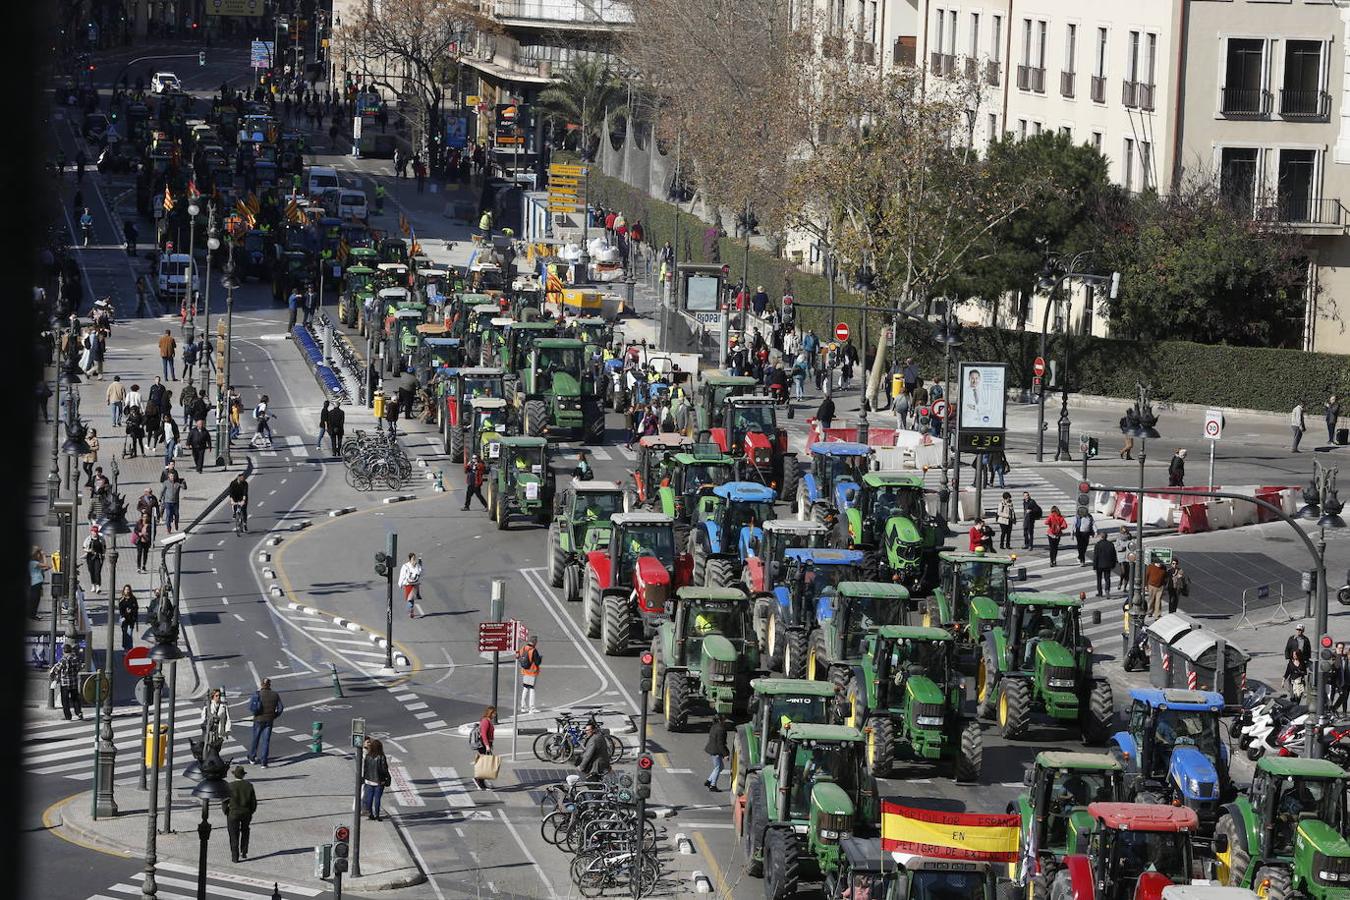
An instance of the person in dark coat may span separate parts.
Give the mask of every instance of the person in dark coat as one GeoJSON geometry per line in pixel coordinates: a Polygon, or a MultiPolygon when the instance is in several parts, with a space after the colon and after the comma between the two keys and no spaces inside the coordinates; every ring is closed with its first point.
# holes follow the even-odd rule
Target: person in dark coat
{"type": "Polygon", "coordinates": [[[1298,652],[1304,660],[1309,659],[1311,654],[1311,644],[1305,633],[1304,625],[1298,624],[1295,629],[1295,634],[1289,637],[1285,646],[1284,655],[1287,660],[1291,659],[1294,653],[1298,652]]]}
{"type": "Polygon", "coordinates": [[[1168,479],[1169,486],[1177,487],[1184,486],[1185,464],[1185,459],[1187,451],[1184,449],[1178,449],[1169,463],[1168,470],[1168,479]]]}
{"type": "Polygon", "coordinates": [[[225,814],[229,839],[232,861],[238,863],[241,859],[247,859],[250,838],[251,820],[257,809],[257,798],[252,784],[245,780],[245,770],[239,765],[232,770],[235,780],[228,785],[229,796],[222,801],[222,809],[225,814]]]}
{"type": "Polygon", "coordinates": [[[1104,595],[1104,591],[1109,595],[1112,573],[1118,563],[1118,557],[1115,548],[1104,531],[1098,534],[1098,540],[1093,549],[1093,567],[1096,574],[1096,596],[1100,597],[1104,595]]]}
{"type": "Polygon", "coordinates": [[[320,411],[318,425],[318,431],[315,448],[317,450],[321,450],[323,437],[328,433],[330,418],[330,401],[325,400],[320,411]]]}
{"type": "Polygon", "coordinates": [[[1034,531],[1036,524],[1042,517],[1043,511],[1035,499],[1025,490],[1022,497],[1022,504],[1023,514],[1022,518],[1023,530],[1023,550],[1032,550],[1034,542],[1034,531]]]}
{"type": "Polygon", "coordinates": [[[335,402],[328,412],[327,428],[333,453],[336,457],[341,455],[345,430],[345,414],[339,402],[335,402]]]}
{"type": "Polygon", "coordinates": [[[585,739],[578,767],[583,776],[598,778],[611,770],[611,762],[608,743],[604,735],[595,722],[588,722],[585,729],[585,739]]]}
{"type": "Polygon", "coordinates": [[[728,753],[725,718],[721,714],[717,714],[713,717],[704,751],[711,757],[712,767],[709,777],[704,783],[710,792],[715,792],[719,790],[717,783],[722,773],[724,760],[728,753]]]}
{"type": "Polygon", "coordinates": [[[212,437],[203,420],[198,420],[188,432],[186,439],[186,443],[191,452],[196,472],[202,474],[206,453],[212,446],[212,437]]]}
{"type": "Polygon", "coordinates": [[[827,393],[817,410],[816,417],[817,421],[822,432],[831,427],[835,414],[835,405],[831,395],[827,393]]]}

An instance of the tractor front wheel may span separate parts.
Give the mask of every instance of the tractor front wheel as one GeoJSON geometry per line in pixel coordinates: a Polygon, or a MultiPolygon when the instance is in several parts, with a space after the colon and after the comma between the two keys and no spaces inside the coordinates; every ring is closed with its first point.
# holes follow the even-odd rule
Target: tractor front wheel
{"type": "Polygon", "coordinates": [[[763,854],[767,817],[766,794],[762,779],[755,774],[748,779],[749,786],[747,804],[743,818],[748,823],[745,829],[742,845],[746,858],[746,873],[753,877],[762,877],[764,872],[763,854]]]}
{"type": "Polygon", "coordinates": [[[1292,889],[1290,872],[1285,868],[1273,866],[1266,866],[1257,870],[1253,883],[1257,886],[1265,885],[1264,900],[1286,900],[1291,897],[1292,889]]]}
{"type": "Polygon", "coordinates": [[[1250,862],[1245,829],[1226,811],[1216,822],[1215,835],[1224,834],[1228,837],[1229,849],[1226,862],[1220,855],[1212,877],[1222,885],[1238,887],[1242,886],[1250,862]]]}
{"type": "Polygon", "coordinates": [[[1028,684],[1020,679],[1004,678],[999,693],[998,720],[1004,737],[1011,740],[1019,739],[1025,736],[1030,727],[1031,715],[1031,697],[1028,684]]]}
{"type": "Polygon", "coordinates": [[[785,900],[796,895],[800,877],[796,834],[788,828],[775,828],[768,832],[765,842],[764,855],[765,900],[785,900]]]}
{"type": "Polygon", "coordinates": [[[996,713],[998,702],[997,668],[992,651],[986,648],[980,658],[976,675],[976,690],[977,716],[987,719],[993,719],[996,713]]]}
{"type": "Polygon", "coordinates": [[[734,585],[736,580],[733,575],[731,561],[720,558],[708,560],[704,569],[704,583],[706,587],[714,588],[729,587],[734,585]]]}
{"type": "Polygon", "coordinates": [[[659,634],[653,637],[651,652],[653,659],[653,674],[651,695],[652,699],[652,712],[659,713],[663,710],[663,702],[665,670],[660,649],[660,639],[659,634]]]}
{"type": "Polygon", "coordinates": [[[496,492],[495,514],[495,518],[498,530],[507,530],[509,526],[510,515],[506,493],[502,491],[496,492]]]}
{"type": "Polygon", "coordinates": [[[692,563],[692,585],[701,586],[705,584],[706,570],[708,563],[708,550],[706,544],[706,540],[701,531],[692,531],[689,540],[691,545],[692,563]]]}
{"type": "Polygon", "coordinates": [[[801,477],[800,462],[796,456],[790,455],[783,458],[782,468],[783,472],[778,494],[780,500],[790,502],[796,498],[801,477]]]}
{"type": "Polygon", "coordinates": [[[581,599],[582,575],[580,566],[575,563],[568,563],[564,569],[563,586],[564,598],[568,603],[576,602],[581,599]]]}
{"type": "Polygon", "coordinates": [[[497,519],[497,493],[496,484],[495,480],[488,483],[486,508],[490,519],[494,521],[497,519]]]}
{"type": "Polygon", "coordinates": [[[784,637],[783,664],[783,671],[786,678],[799,679],[804,678],[807,670],[808,646],[806,634],[800,631],[790,631],[784,637]]]}
{"type": "Polygon", "coordinates": [[[769,670],[783,671],[783,659],[785,652],[785,634],[780,617],[776,613],[777,606],[776,601],[770,599],[771,608],[766,616],[764,652],[769,670]]]}
{"type": "Polygon", "coordinates": [[[691,700],[689,683],[683,672],[670,672],[664,678],[663,701],[665,724],[668,731],[673,733],[684,731],[687,727],[691,700]]]}
{"type": "Polygon", "coordinates": [[[604,653],[610,656],[621,655],[628,650],[632,640],[632,621],[633,617],[630,598],[625,594],[621,592],[604,596],[603,603],[602,642],[604,653]]]}
{"type": "Polygon", "coordinates": [[[982,770],[983,742],[979,723],[971,720],[960,732],[955,754],[953,778],[957,783],[978,783],[982,770]]]}
{"type": "Polygon", "coordinates": [[[599,582],[594,570],[588,567],[583,596],[583,617],[586,636],[592,639],[600,638],[604,611],[604,600],[599,582]]]}
{"type": "Polygon", "coordinates": [[[550,585],[555,588],[563,587],[563,580],[566,563],[561,547],[561,531],[558,523],[554,523],[549,526],[548,532],[547,565],[550,585]]]}
{"type": "Polygon", "coordinates": [[[1082,741],[1085,745],[1103,745],[1110,735],[1114,717],[1113,695],[1110,683],[1103,680],[1094,682],[1087,701],[1081,723],[1082,741]]]}

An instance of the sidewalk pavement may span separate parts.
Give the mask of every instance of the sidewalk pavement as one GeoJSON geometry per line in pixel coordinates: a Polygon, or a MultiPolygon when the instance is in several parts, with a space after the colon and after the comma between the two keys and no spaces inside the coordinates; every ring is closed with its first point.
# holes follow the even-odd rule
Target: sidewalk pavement
{"type": "MultiPolygon", "coordinates": [[[[118,468],[117,491],[126,497],[128,525],[135,523],[137,501],[147,486],[158,495],[164,466],[163,447],[133,459],[123,459],[124,429],[111,427],[111,409],[106,403],[106,390],[114,375],[120,375],[124,385],[141,384],[143,398],[160,367],[156,339],[167,326],[182,340],[174,318],[122,320],[113,327],[102,381],[81,375],[79,412],[82,419],[99,433],[100,447],[98,464],[110,478],[114,464],[118,468]]],[[[110,606],[114,609],[122,585],[130,584],[139,602],[143,624],[159,577],[160,547],[152,548],[146,574],[136,573],[136,553],[127,530],[118,534],[117,585],[113,584],[110,557],[103,565],[103,592],[93,594],[81,551],[74,554],[84,598],[83,628],[90,631],[94,667],[102,665],[106,617],[110,606]]],[[[186,483],[180,507],[181,529],[190,533],[220,499],[229,481],[249,463],[242,453],[232,471],[213,466],[214,452],[207,452],[208,465],[199,476],[193,469],[191,455],[181,443],[176,465],[186,483]]],[[[58,423],[61,411],[53,405],[50,424],[39,422],[36,429],[36,452],[29,483],[29,543],[50,553],[61,546],[57,527],[47,524],[46,480],[51,466],[52,429],[58,429],[57,441],[65,439],[58,423]]],[[[29,674],[25,686],[25,706],[49,707],[49,687],[45,668],[30,665],[35,642],[24,650],[29,674]]],[[[49,578],[39,610],[39,619],[29,623],[30,642],[41,641],[49,663],[53,610],[49,578]]],[[[72,474],[81,486],[79,542],[88,534],[87,517],[89,501],[78,459],[71,458],[72,474]]],[[[180,668],[178,690],[181,696],[194,695],[201,688],[195,663],[180,668]]],[[[186,436],[176,398],[184,383],[176,380],[165,385],[172,394],[182,437],[186,436]]],[[[130,697],[130,679],[118,671],[117,702],[130,697]]],[[[56,626],[57,641],[64,632],[68,614],[60,610],[56,626]]],[[[190,625],[184,627],[185,650],[195,645],[190,625]]],[[[105,529],[105,539],[111,552],[113,538],[105,529]]],[[[64,478],[67,460],[60,459],[60,472],[64,478]]],[[[156,539],[162,540],[166,533],[161,523],[156,539]]],[[[45,374],[50,381],[56,369],[49,367],[45,374]]],[[[120,628],[115,628],[114,641],[120,641],[120,628]]],[[[62,399],[68,391],[62,384],[62,399]]]]}
{"type": "MultiPolygon", "coordinates": [[[[224,816],[217,801],[210,804],[211,833],[207,866],[210,878],[224,880],[241,877],[315,887],[324,886],[314,876],[313,846],[331,842],[336,825],[352,823],[354,775],[351,754],[331,749],[323,754],[308,754],[276,762],[268,769],[246,764],[246,778],[254,784],[259,804],[253,819],[248,860],[231,863],[224,816]]],[[[92,820],[89,791],[64,799],[47,814],[58,821],[56,831],[64,838],[132,858],[144,856],[146,830],[146,794],[123,786],[118,793],[120,815],[92,820]]],[[[385,818],[378,822],[362,819],[360,837],[361,877],[344,876],[343,886],[354,893],[398,889],[427,881],[398,832],[399,827],[385,810],[385,818]]],[[[189,796],[194,783],[185,779],[173,806],[178,832],[158,835],[156,851],[159,863],[179,863],[197,871],[200,845],[196,826],[200,820],[201,802],[189,796]]]]}

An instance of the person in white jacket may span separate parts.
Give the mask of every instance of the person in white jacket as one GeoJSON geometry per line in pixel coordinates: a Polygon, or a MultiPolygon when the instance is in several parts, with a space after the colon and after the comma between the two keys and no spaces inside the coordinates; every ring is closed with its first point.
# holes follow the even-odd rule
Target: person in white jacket
{"type": "Polygon", "coordinates": [[[223,691],[219,688],[213,688],[207,703],[202,711],[201,726],[205,745],[212,746],[218,753],[225,742],[230,736],[232,725],[228,706],[223,699],[223,691]]]}
{"type": "Polygon", "coordinates": [[[420,594],[420,582],[422,578],[423,568],[421,561],[415,553],[409,553],[407,561],[401,567],[398,578],[398,584],[403,590],[409,617],[415,617],[415,602],[421,599],[420,594]]]}

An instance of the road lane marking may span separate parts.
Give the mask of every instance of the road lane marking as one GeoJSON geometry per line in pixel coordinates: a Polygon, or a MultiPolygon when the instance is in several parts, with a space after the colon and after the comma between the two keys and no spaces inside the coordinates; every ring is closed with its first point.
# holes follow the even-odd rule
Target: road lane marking
{"type": "Polygon", "coordinates": [[[692,837],[702,856],[711,870],[715,882],[718,888],[717,892],[718,896],[729,897],[733,896],[733,890],[727,882],[723,872],[706,839],[700,831],[691,831],[692,837]]]}
{"type": "Polygon", "coordinates": [[[430,767],[429,771],[431,775],[437,782],[448,805],[454,809],[466,809],[475,808],[476,804],[472,796],[468,794],[469,789],[465,783],[468,779],[461,778],[456,769],[448,767],[430,767]]]}

